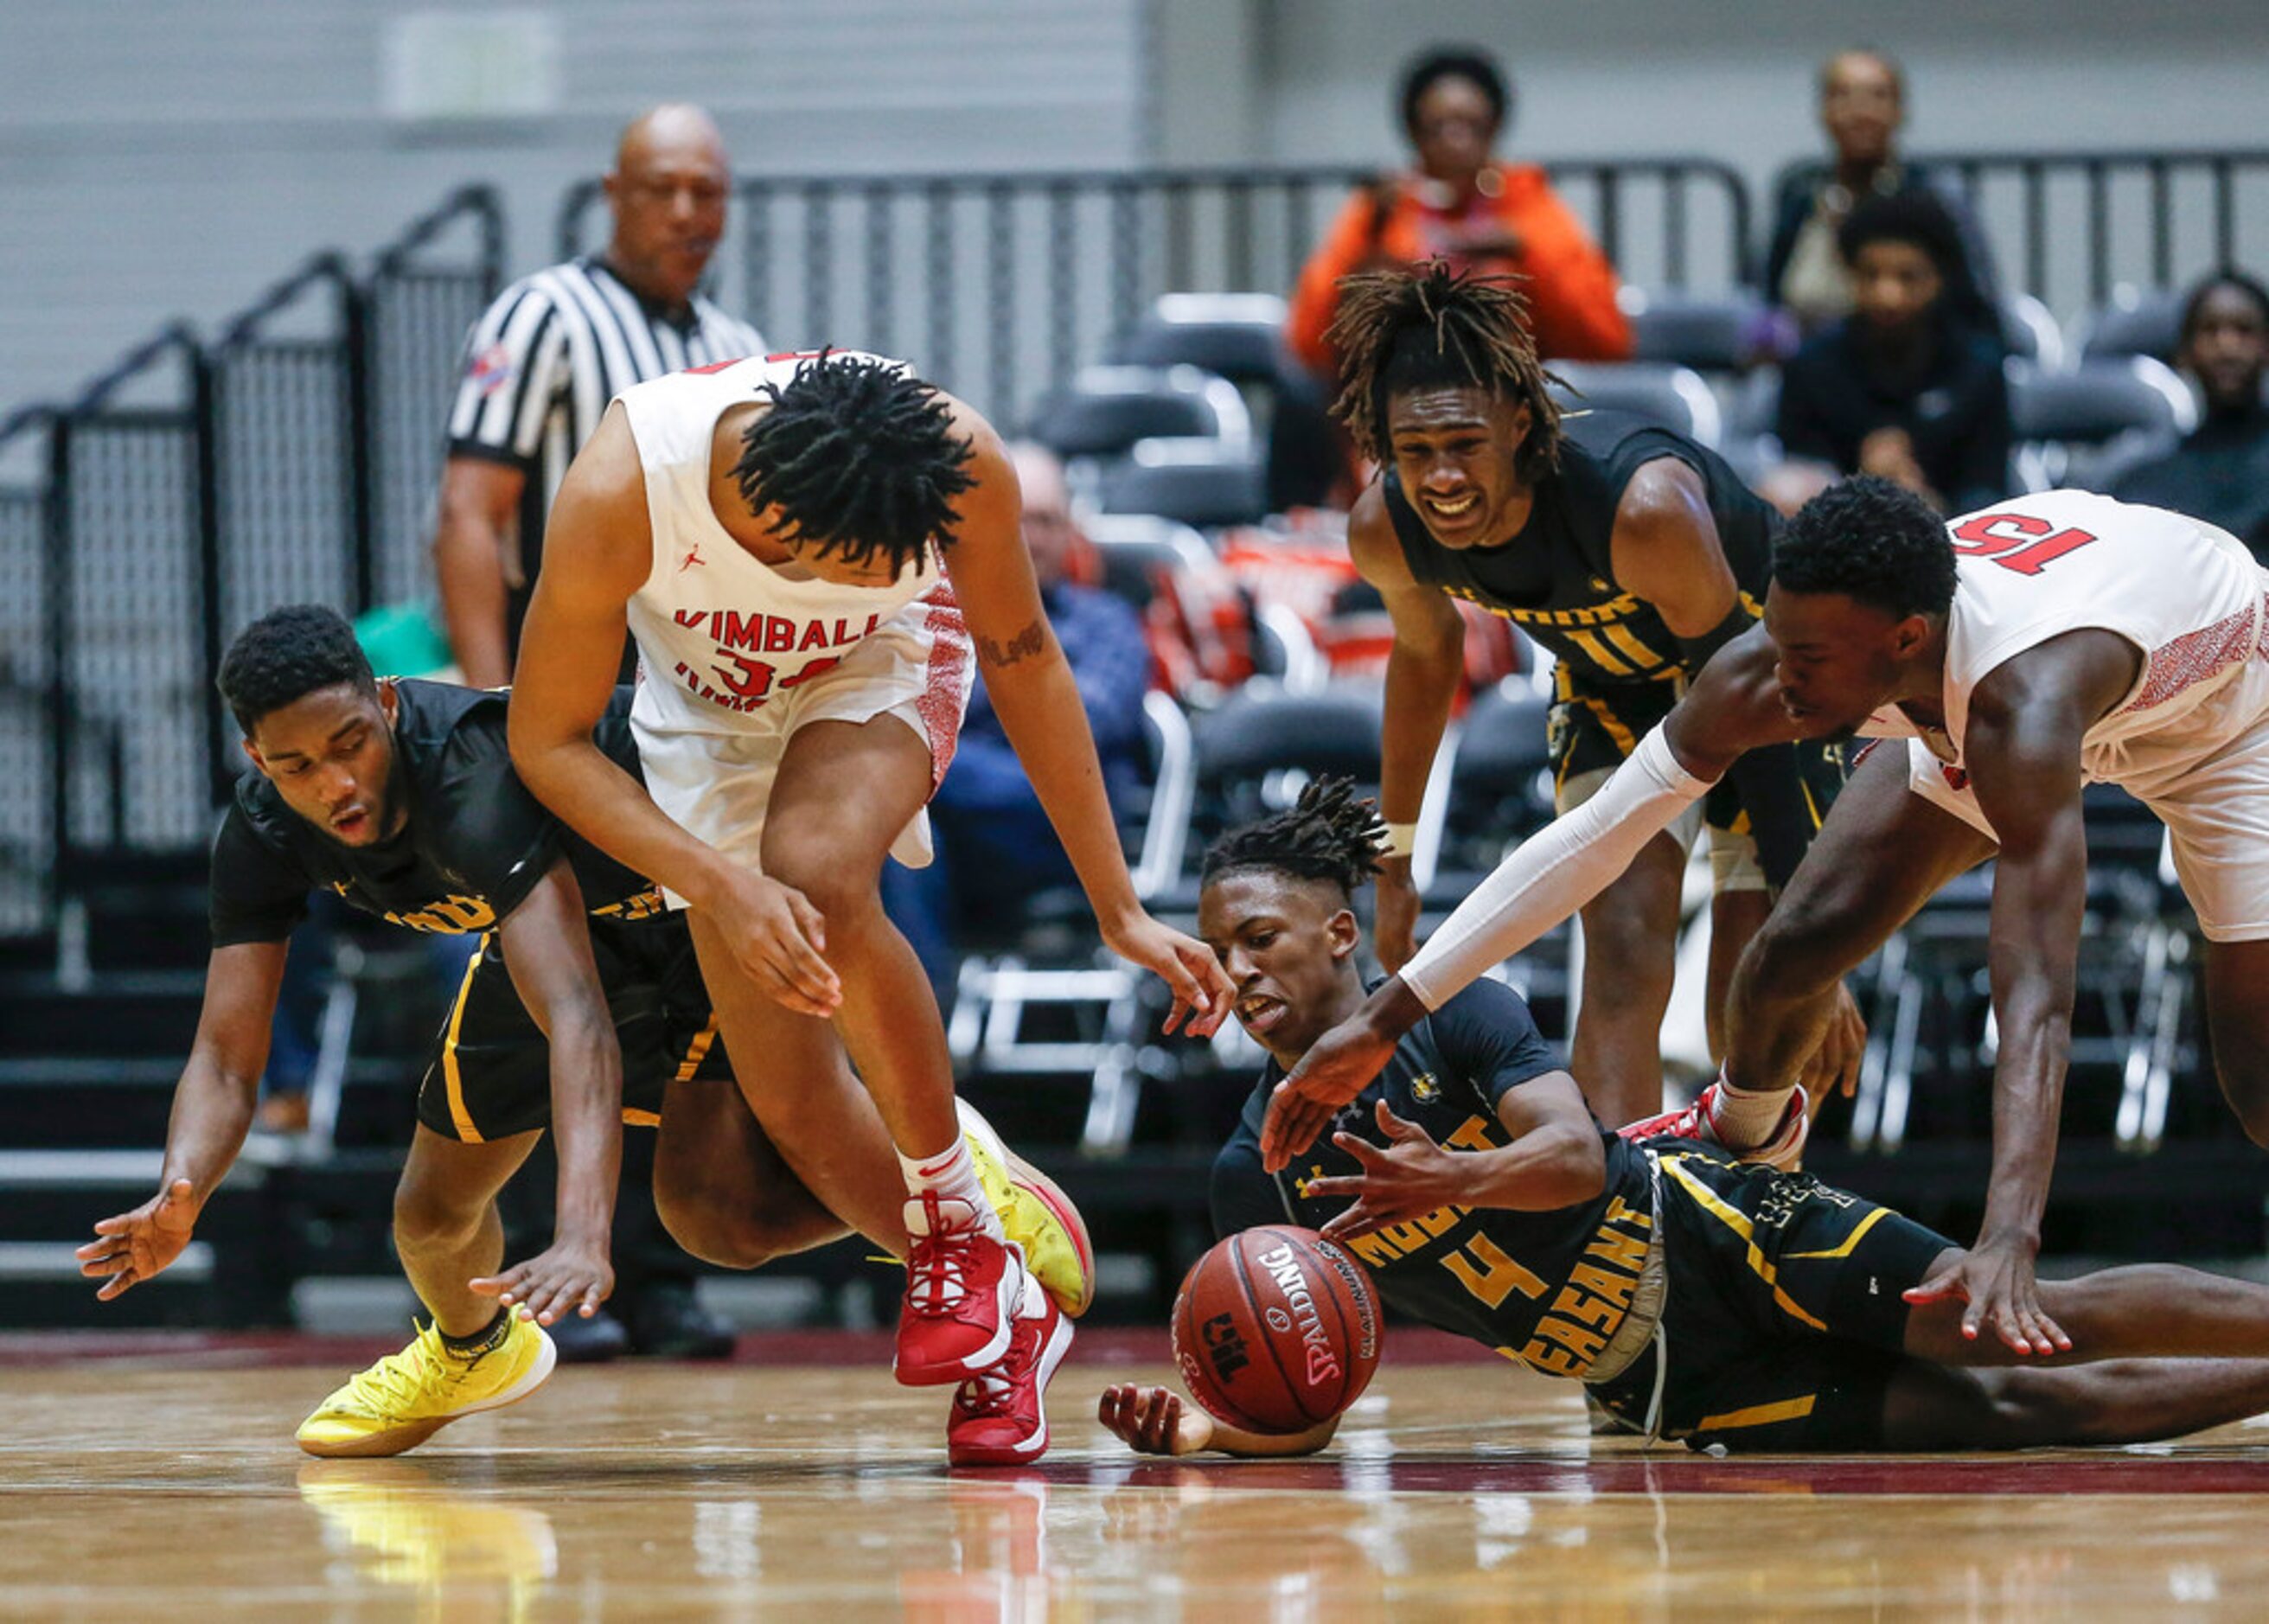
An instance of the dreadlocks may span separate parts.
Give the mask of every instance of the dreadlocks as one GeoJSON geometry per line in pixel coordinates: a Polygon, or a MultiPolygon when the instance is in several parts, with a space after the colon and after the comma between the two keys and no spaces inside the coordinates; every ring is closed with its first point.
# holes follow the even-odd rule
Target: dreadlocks
{"type": "Polygon", "coordinates": [[[1301,878],[1329,880],[1350,896],[1375,872],[1387,831],[1371,799],[1356,799],[1350,779],[1328,777],[1313,780],[1303,788],[1293,808],[1228,831],[1212,843],[1203,860],[1200,883],[1207,885],[1225,873],[1248,869],[1272,870],[1301,878]]]}
{"type": "Polygon", "coordinates": [[[818,551],[857,565],[880,555],[899,573],[920,559],[933,536],[942,549],[956,539],[953,498],[975,486],[967,467],[974,454],[966,439],[954,432],[950,413],[935,388],[887,363],[824,353],[801,365],[787,386],[767,385],[758,392],[772,403],[748,428],[735,476],[752,512],[776,511],[781,539],[807,541],[818,551]]]}
{"type": "Polygon", "coordinates": [[[1327,339],[1342,358],[1344,386],[1334,407],[1365,454],[1384,465],[1392,460],[1387,405],[1393,394],[1422,388],[1477,388],[1531,410],[1532,426],[1515,459],[1516,473],[1531,484],[1557,467],[1560,409],[1547,386],[1557,381],[1540,363],[1527,317],[1527,301],[1511,278],[1459,272],[1438,259],[1413,271],[1383,270],[1350,276],[1340,281],[1341,304],[1327,339]]]}

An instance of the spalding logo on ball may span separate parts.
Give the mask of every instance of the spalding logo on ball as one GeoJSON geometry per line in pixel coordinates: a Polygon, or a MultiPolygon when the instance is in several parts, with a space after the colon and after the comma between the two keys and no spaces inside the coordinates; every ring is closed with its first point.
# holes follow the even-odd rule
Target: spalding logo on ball
{"type": "Polygon", "coordinates": [[[1177,1365],[1192,1396],[1218,1421],[1252,1432],[1279,1435],[1303,1432],[1341,1414],[1360,1396],[1376,1370],[1381,1327],[1374,1289],[1364,1266],[1341,1247],[1307,1229],[1269,1226],[1245,1230],[1223,1241],[1201,1258],[1185,1279],[1175,1306],[1171,1329],[1177,1365]]]}

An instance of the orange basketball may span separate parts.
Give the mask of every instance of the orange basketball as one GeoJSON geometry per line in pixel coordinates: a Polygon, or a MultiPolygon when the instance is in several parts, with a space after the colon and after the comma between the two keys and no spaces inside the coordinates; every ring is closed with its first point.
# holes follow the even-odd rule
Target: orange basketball
{"type": "Polygon", "coordinates": [[[1216,1420],[1249,1431],[1268,1434],[1298,1433],[1341,1414],[1362,1394],[1375,1371],[1382,1337],[1377,1296],[1365,1269],[1342,1248],[1310,1229],[1282,1225],[1246,1229],[1218,1244],[1197,1261],[1183,1281],[1171,1319],[1175,1359],[1189,1393],[1216,1420]]]}

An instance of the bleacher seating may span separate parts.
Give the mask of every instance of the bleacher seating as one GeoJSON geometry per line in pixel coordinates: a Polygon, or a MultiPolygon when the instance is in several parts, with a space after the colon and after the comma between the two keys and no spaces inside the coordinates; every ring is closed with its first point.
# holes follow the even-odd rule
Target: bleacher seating
{"type": "Polygon", "coordinates": [[[1550,369],[1569,388],[1559,396],[1569,410],[1612,410],[1629,413],[1715,449],[1723,438],[1721,410],[1705,380],[1689,367],[1667,363],[1637,361],[1626,363],[1557,363],[1550,369]]]}
{"type": "Polygon", "coordinates": [[[1179,363],[1171,366],[1099,365],[1082,369],[1066,388],[1051,395],[1033,414],[1034,437],[1066,460],[1126,455],[1138,440],[1157,438],[1207,439],[1231,447],[1249,447],[1253,439],[1249,412],[1235,387],[1219,374],[1179,363]]]}
{"type": "Polygon", "coordinates": [[[2077,351],[2083,363],[2142,356],[2172,365],[2178,339],[2184,291],[2176,289],[2145,290],[2122,284],[2105,305],[2082,314],[2074,323],[2077,351]]]}
{"type": "Polygon", "coordinates": [[[2014,361],[2009,364],[2010,398],[2019,478],[2024,489],[2038,491],[2069,484],[2092,486],[2103,468],[2134,451],[2141,444],[2161,441],[2196,425],[2196,404],[2186,385],[2169,366],[2145,355],[2088,361],[2068,372],[2050,372],[2014,361]]]}
{"type": "Polygon", "coordinates": [[[1100,506],[1105,513],[1154,515],[1207,531],[1260,521],[1268,513],[1264,469],[1249,448],[1216,439],[1158,438],[1137,440],[1126,459],[1105,468],[1097,489],[1100,506]]]}
{"type": "Polygon", "coordinates": [[[1706,293],[1678,289],[1644,289],[1628,283],[1621,291],[1618,301],[1630,321],[1633,340],[1632,360],[1683,366],[1704,374],[1736,373],[1748,364],[1767,314],[1761,297],[1746,289],[1706,293]]]}

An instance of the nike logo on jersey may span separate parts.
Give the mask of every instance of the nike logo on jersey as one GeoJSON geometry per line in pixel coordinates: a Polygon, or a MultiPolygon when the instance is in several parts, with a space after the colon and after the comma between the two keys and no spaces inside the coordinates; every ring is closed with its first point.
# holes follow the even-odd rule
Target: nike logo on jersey
{"type": "Polygon", "coordinates": [[[691,567],[698,565],[706,565],[706,561],[701,557],[697,545],[690,550],[681,561],[678,569],[681,573],[691,567]]]}

